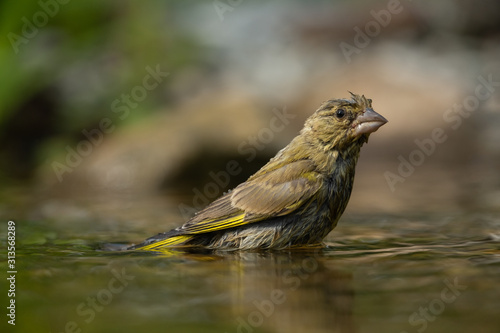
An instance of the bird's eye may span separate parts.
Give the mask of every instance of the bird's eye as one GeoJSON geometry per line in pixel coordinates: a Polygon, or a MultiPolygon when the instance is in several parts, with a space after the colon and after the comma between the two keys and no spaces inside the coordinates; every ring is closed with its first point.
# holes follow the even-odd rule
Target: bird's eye
{"type": "Polygon", "coordinates": [[[337,119],[341,119],[344,118],[344,117],[346,113],[344,109],[337,109],[336,113],[335,111],[335,116],[337,119]]]}

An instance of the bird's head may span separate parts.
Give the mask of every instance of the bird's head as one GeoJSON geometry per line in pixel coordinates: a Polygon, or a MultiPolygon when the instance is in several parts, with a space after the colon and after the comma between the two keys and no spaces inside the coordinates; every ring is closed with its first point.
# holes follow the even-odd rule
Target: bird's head
{"type": "Polygon", "coordinates": [[[374,132],[388,121],[385,118],[373,110],[371,104],[372,100],[359,95],[351,93],[352,99],[335,99],[324,102],[316,112],[308,118],[303,131],[314,138],[317,143],[323,146],[327,149],[341,150],[353,145],[361,145],[367,141],[370,133],[374,132]]]}

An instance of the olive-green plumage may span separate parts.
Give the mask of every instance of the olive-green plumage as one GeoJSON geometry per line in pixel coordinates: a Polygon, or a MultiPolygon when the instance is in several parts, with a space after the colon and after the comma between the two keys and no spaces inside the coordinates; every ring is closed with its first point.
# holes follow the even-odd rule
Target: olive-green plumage
{"type": "Polygon", "coordinates": [[[305,121],[305,125],[298,136],[249,179],[202,210],[182,226],[150,238],[141,244],[128,248],[135,250],[161,251],[168,248],[183,246],[197,246],[214,249],[278,249],[296,246],[319,244],[336,225],[349,200],[353,184],[355,169],[361,146],[368,141],[369,135],[388,121],[371,109],[371,100],[351,93],[352,99],[337,99],[327,101],[305,121]]]}

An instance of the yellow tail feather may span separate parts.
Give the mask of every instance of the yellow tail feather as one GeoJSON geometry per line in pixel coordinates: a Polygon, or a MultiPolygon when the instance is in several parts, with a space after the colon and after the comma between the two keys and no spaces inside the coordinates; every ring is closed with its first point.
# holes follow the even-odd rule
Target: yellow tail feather
{"type": "Polygon", "coordinates": [[[181,236],[176,236],[168,238],[134,249],[137,250],[148,250],[150,251],[161,250],[162,248],[169,247],[177,245],[180,245],[188,240],[192,238],[192,236],[184,235],[179,235],[181,236]]]}

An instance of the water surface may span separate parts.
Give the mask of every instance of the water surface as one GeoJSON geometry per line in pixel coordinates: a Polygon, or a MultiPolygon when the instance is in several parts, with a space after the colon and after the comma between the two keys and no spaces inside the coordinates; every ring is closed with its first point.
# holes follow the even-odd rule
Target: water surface
{"type": "MultiPolygon", "coordinates": [[[[329,235],[325,247],[290,251],[193,253],[178,251],[159,253],[108,252],[99,250],[108,240],[139,241],[154,227],[134,233],[109,227],[112,223],[86,216],[79,218],[90,223],[64,224],[35,219],[17,221],[17,313],[15,331],[26,332],[324,332],[500,332],[500,290],[498,283],[500,276],[500,219],[494,213],[413,216],[344,216],[338,228],[329,235]]],[[[2,326],[14,329],[3,320],[2,326]]],[[[4,261],[1,270],[8,270],[4,261]]]]}

